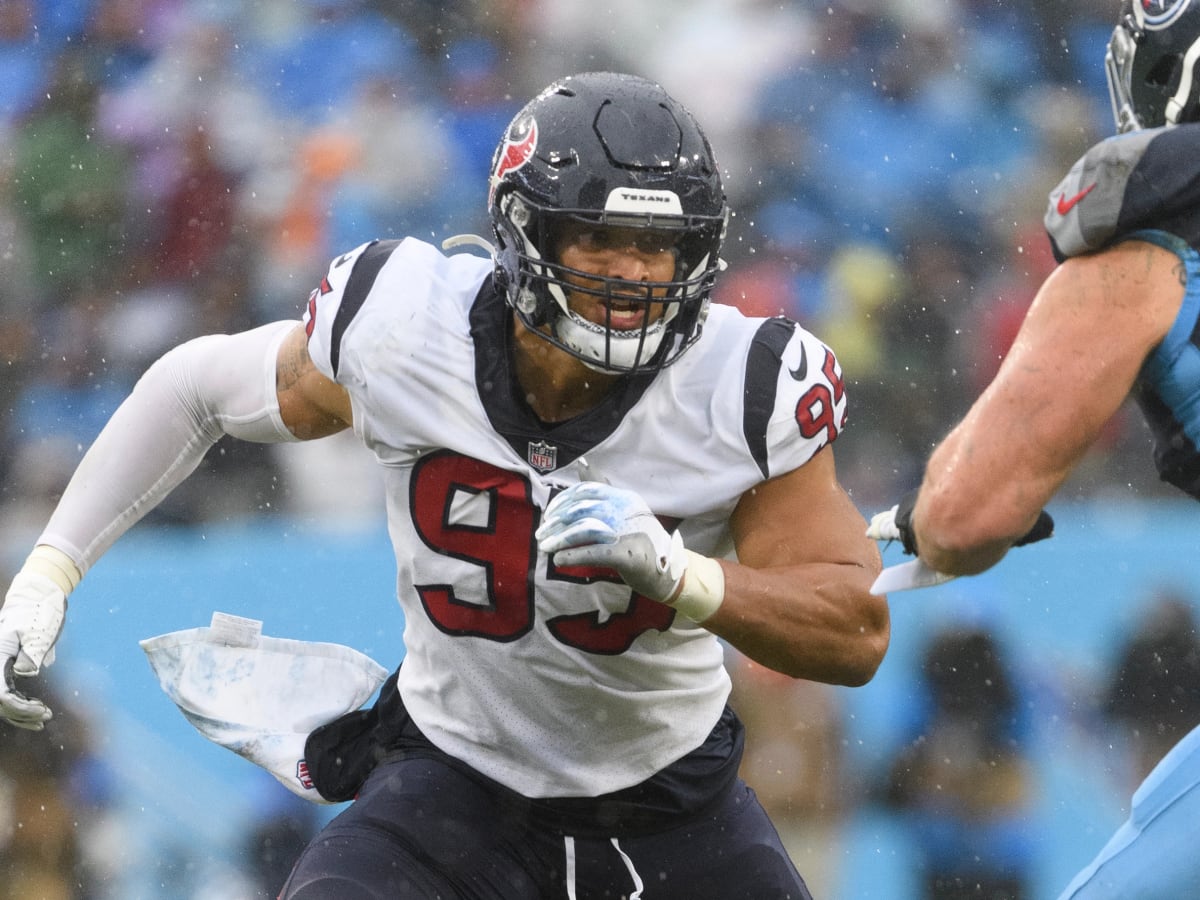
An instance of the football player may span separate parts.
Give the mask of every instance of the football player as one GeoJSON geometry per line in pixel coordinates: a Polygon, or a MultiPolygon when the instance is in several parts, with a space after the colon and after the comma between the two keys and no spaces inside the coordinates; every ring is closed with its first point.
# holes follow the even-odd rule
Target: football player
{"type": "Polygon", "coordinates": [[[729,216],[717,162],[695,118],[655,83],[624,74],[586,73],[556,81],[518,112],[496,151],[487,197],[494,243],[470,235],[448,241],[449,249],[483,248],[487,255],[443,251],[419,240],[371,241],[334,259],[301,320],[187,342],[154,363],[87,453],[0,611],[0,658],[7,662],[0,714],[19,727],[40,728],[51,712],[14,682],[49,662],[70,592],[105,549],[186,476],[222,434],[263,442],[316,439],[352,427],[383,467],[405,627],[403,663],[374,706],[314,731],[306,749],[315,787],[329,800],[356,798],[303,853],[282,894],[286,898],[711,898],[805,898],[809,893],[754,794],[737,776],[744,731],[726,702],[730,688],[720,638],[774,671],[827,683],[858,686],[872,678],[889,642],[886,600],[869,592],[882,563],[863,519],[838,481],[831,446],[846,422],[847,399],[838,360],[828,346],[787,318],[755,319],[709,301],[729,216]]]}
{"type": "MultiPolygon", "coordinates": [[[[931,569],[950,575],[978,573],[997,563],[1024,535],[1044,533],[1038,515],[1129,394],[1137,400],[1156,438],[1154,460],[1161,478],[1200,500],[1200,163],[1200,0],[1124,0],[1104,64],[1118,133],[1088,150],[1051,194],[1044,221],[1060,265],[1043,284],[996,378],[930,457],[918,496],[872,519],[871,536],[899,539],[931,569]]],[[[1102,898],[1176,898],[1195,895],[1200,881],[1200,858],[1193,851],[1191,838],[1200,816],[1200,733],[1197,729],[1174,747],[1134,794],[1129,819],[1062,896],[1063,900],[1102,898]]]]}

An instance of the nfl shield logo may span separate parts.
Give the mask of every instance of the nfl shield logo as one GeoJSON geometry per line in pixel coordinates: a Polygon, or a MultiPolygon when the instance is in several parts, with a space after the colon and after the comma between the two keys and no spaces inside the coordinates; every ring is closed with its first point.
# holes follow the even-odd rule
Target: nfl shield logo
{"type": "Polygon", "coordinates": [[[531,466],[540,471],[544,472],[552,470],[556,467],[557,448],[544,441],[528,443],[528,461],[531,466]]]}

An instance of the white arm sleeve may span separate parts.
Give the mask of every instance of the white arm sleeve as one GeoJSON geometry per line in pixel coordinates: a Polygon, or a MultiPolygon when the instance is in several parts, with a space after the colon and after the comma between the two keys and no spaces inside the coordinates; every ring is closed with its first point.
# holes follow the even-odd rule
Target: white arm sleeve
{"type": "Polygon", "coordinates": [[[277,354],[282,341],[298,322],[277,322],[235,335],[212,335],[195,339],[172,349],[150,367],[112,417],[80,462],[38,543],[53,546],[69,555],[83,573],[125,532],[198,467],[210,447],[224,434],[261,443],[297,440],[282,422],[276,391],[277,354]]]}

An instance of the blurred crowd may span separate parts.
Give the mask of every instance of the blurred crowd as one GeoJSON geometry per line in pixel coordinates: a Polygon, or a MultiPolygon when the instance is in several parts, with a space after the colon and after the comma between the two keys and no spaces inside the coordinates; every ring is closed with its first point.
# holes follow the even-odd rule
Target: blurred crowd
{"type": "MultiPolygon", "coordinates": [[[[734,212],[717,299],[759,314],[792,316],[836,348],[851,396],[851,424],[838,444],[839,476],[868,515],[916,484],[924,457],[994,372],[1040,282],[1054,265],[1040,224],[1048,193],[1086,146],[1113,130],[1101,64],[1117,0],[1083,0],[1067,5],[1021,0],[606,0],[602,3],[510,0],[4,0],[0,4],[0,548],[0,572],[19,563],[84,450],[150,360],[185,338],[297,316],[332,257],[369,239],[412,235],[435,242],[464,231],[487,235],[486,184],[491,154],[510,117],[543,85],[574,70],[619,69],[654,77],[692,109],[713,142],[734,212]]],[[[190,524],[263,515],[372,516],[380,509],[365,454],[342,437],[300,448],[221,442],[198,473],[151,515],[160,523],[190,524]]],[[[836,761],[840,726],[833,696],[824,689],[743,673],[765,710],[756,778],[795,837],[802,871],[820,866],[812,850],[848,802],[836,761]],[[789,764],[771,762],[782,745],[789,764]]],[[[931,703],[881,802],[922,810],[921,770],[942,735],[969,739],[1010,804],[995,814],[1002,833],[1028,792],[1016,718],[962,726],[954,717],[977,700],[960,684],[943,704],[937,652],[1001,664],[986,635],[955,635],[930,650],[931,703]]],[[[1070,494],[1157,493],[1141,419],[1123,411],[1066,489],[1070,494]]],[[[103,836],[102,780],[80,731],[61,769],[66,815],[100,823],[85,834],[103,836]]],[[[36,838],[37,859],[19,872],[70,871],[75,885],[38,895],[86,897],[88,847],[36,838]]],[[[0,737],[0,809],[18,810],[27,759],[7,728],[0,737]]],[[[0,825],[0,852],[35,838],[0,825]]],[[[56,809],[43,807],[27,819],[51,826],[56,809]]],[[[1132,715],[1138,706],[1113,701],[1113,716],[1132,715]]],[[[754,733],[755,699],[744,708],[754,733]]],[[[1162,741],[1145,738],[1149,758],[1162,741]]]]}
{"type": "MultiPolygon", "coordinates": [[[[1111,128],[1100,63],[1116,2],[1089,0],[1061,9],[1028,0],[832,0],[813,4],[756,0],[609,0],[602,17],[591,5],[534,0],[256,0],[5,0],[0,6],[0,516],[5,545],[35,533],[86,445],[150,360],[182,338],[296,316],[332,257],[370,238],[415,235],[435,242],[463,230],[486,234],[485,187],[491,154],[510,116],[540,87],[566,72],[622,68],[655,77],[693,109],[714,143],[734,212],[718,300],[758,313],[791,315],[836,347],[852,398],[852,426],[838,446],[844,481],[866,511],[913,485],[925,454],[994,371],[1035,288],[1053,265],[1039,222],[1048,192],[1084,148],[1111,128]]],[[[228,442],[154,516],[187,522],[269,513],[378,511],[344,491],[344,448],[266,448],[228,442]],[[312,477],[334,466],[342,479],[312,477]]],[[[1084,466],[1074,490],[1151,490],[1142,453],[1134,465],[1084,466]]],[[[1097,455],[1119,457],[1125,444],[1147,441],[1136,417],[1121,415],[1097,455]]]]}

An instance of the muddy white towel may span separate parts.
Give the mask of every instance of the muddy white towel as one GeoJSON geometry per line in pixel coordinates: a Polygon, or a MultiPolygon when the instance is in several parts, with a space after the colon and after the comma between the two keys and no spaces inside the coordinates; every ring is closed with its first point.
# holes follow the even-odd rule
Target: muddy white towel
{"type": "Polygon", "coordinates": [[[304,758],[304,744],[311,730],[361,706],[385,680],[388,671],[365,654],[343,645],[264,637],[260,621],[215,612],[210,626],[169,633],[140,641],[164,691],[203,736],[266,769],[295,794],[313,802],[326,803],[312,785],[304,758]]]}

